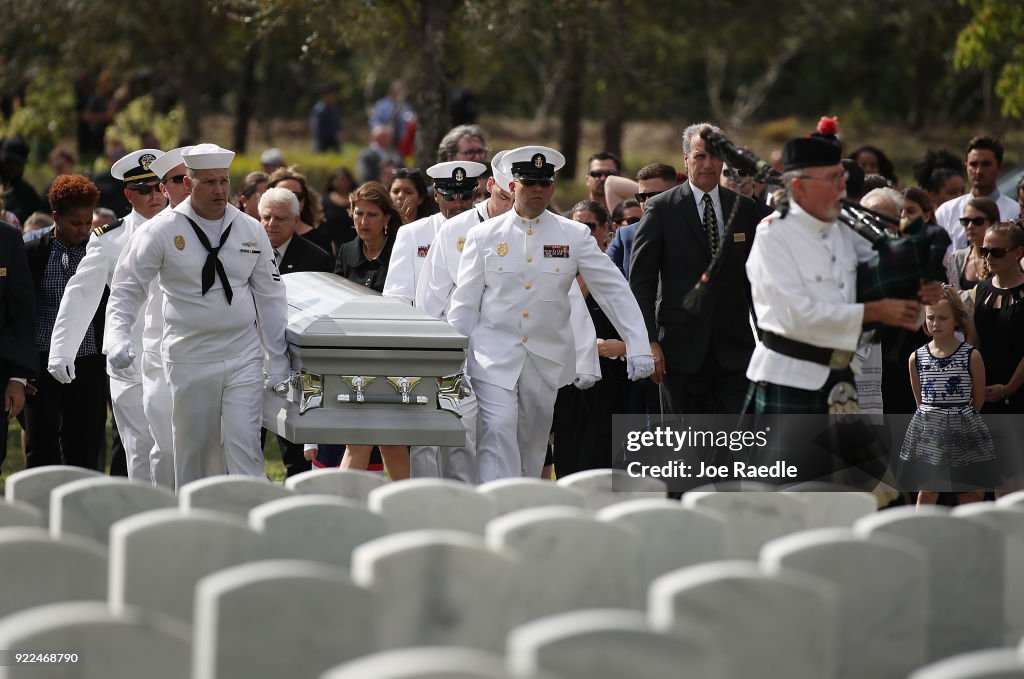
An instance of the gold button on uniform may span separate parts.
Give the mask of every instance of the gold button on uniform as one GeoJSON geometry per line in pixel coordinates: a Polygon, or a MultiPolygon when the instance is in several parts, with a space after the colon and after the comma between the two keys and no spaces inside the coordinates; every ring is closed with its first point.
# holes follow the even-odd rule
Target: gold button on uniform
{"type": "Polygon", "coordinates": [[[528,290],[532,288],[532,284],[530,283],[526,283],[525,286],[526,289],[528,290]]]}
{"type": "Polygon", "coordinates": [[[527,235],[533,235],[533,230],[528,228],[527,235]]]}
{"type": "Polygon", "coordinates": [[[528,337],[524,335],[522,338],[522,342],[525,343],[528,341],[528,337]]]}
{"type": "Polygon", "coordinates": [[[528,256],[527,255],[526,260],[528,263],[532,262],[532,256],[528,256]]]}
{"type": "Polygon", "coordinates": [[[522,314],[523,317],[529,317],[529,312],[527,311],[523,311],[522,314]]]}

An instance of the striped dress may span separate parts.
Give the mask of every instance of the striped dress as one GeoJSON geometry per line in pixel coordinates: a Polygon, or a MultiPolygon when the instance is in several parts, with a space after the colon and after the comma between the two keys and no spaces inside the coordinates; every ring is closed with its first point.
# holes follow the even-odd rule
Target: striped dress
{"type": "Polygon", "coordinates": [[[921,401],[907,429],[895,470],[902,488],[908,490],[961,491],[994,487],[993,473],[996,457],[991,435],[985,423],[972,406],[972,381],[969,366],[974,347],[964,342],[949,356],[940,358],[932,355],[927,344],[915,351],[915,364],[921,387],[921,401]]]}

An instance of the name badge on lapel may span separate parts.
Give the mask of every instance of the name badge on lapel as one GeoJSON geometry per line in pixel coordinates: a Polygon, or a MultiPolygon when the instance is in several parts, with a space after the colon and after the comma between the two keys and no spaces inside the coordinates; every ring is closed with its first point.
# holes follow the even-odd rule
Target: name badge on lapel
{"type": "Polygon", "coordinates": [[[543,245],[543,253],[545,258],[569,258],[569,245],[543,245]]]}
{"type": "Polygon", "coordinates": [[[742,232],[738,232],[733,234],[733,243],[741,243],[746,241],[746,234],[742,232]]]}

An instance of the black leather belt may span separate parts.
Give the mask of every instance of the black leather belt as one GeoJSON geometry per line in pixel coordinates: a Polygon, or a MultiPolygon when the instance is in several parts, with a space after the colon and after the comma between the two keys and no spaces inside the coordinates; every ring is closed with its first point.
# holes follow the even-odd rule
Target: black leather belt
{"type": "Polygon", "coordinates": [[[833,370],[844,370],[848,368],[853,355],[852,351],[825,348],[790,339],[764,330],[762,334],[762,342],[766,348],[786,356],[819,364],[828,367],[833,370]]]}

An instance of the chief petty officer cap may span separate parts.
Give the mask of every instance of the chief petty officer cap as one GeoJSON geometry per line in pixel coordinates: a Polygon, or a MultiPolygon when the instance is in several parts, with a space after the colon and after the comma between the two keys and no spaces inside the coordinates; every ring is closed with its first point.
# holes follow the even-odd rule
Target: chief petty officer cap
{"type": "Polygon", "coordinates": [[[503,172],[517,179],[553,180],[556,171],[565,165],[565,159],[563,155],[551,148],[540,146],[524,146],[507,152],[502,160],[503,172]]]}
{"type": "Polygon", "coordinates": [[[160,156],[164,154],[163,150],[147,148],[130,152],[115,162],[110,169],[111,176],[124,182],[127,188],[133,188],[158,182],[159,178],[152,169],[151,165],[160,156]]]}
{"type": "Polygon", "coordinates": [[[427,173],[433,180],[435,190],[442,192],[456,192],[475,191],[477,187],[477,177],[486,171],[486,166],[478,162],[459,160],[439,163],[428,168],[427,173]]]}
{"type": "Polygon", "coordinates": [[[783,149],[783,159],[785,172],[807,168],[837,165],[841,162],[842,150],[841,143],[837,135],[837,119],[833,117],[822,117],[818,124],[816,132],[803,137],[792,139],[786,142],[783,149]]]}
{"type": "Polygon", "coordinates": [[[505,170],[503,164],[503,159],[510,152],[507,150],[503,150],[494,155],[491,162],[492,175],[497,185],[503,190],[508,192],[513,179],[505,170]]]}
{"type": "Polygon", "coordinates": [[[166,152],[151,163],[150,168],[156,175],[159,179],[163,180],[169,171],[175,167],[183,163],[182,153],[187,150],[192,148],[190,145],[173,149],[166,152]]]}
{"type": "Polygon", "coordinates": [[[194,146],[182,152],[182,158],[187,168],[194,170],[217,169],[225,169],[229,168],[235,156],[235,152],[220,147],[211,143],[203,143],[194,146]]]}

